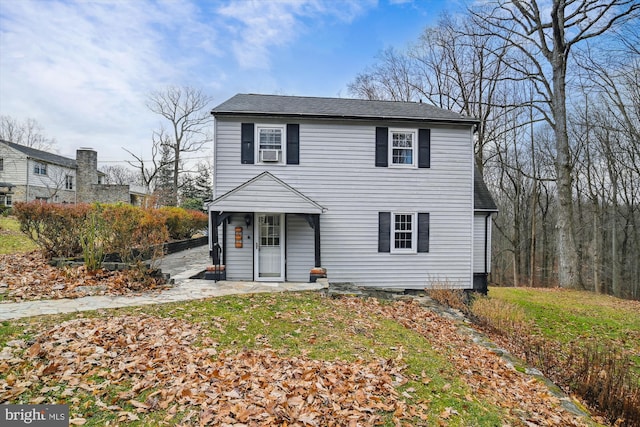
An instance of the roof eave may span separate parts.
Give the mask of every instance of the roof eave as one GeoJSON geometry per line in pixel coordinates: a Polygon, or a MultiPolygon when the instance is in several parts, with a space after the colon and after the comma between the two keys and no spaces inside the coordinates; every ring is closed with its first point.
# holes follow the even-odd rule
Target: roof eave
{"type": "Polygon", "coordinates": [[[315,114],[293,113],[246,111],[241,112],[235,111],[220,111],[212,110],[211,113],[214,117],[219,116],[262,117],[287,118],[327,119],[328,120],[362,120],[385,121],[410,122],[423,122],[425,121],[437,123],[478,124],[480,120],[473,118],[439,118],[417,117],[384,116],[366,115],[348,115],[326,114],[315,114]]]}

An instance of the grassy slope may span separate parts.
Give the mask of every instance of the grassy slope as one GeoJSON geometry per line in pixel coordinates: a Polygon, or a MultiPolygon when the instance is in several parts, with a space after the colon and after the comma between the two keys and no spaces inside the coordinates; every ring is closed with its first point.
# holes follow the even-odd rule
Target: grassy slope
{"type": "Polygon", "coordinates": [[[606,345],[622,346],[640,355],[640,302],[623,300],[614,297],[595,294],[591,292],[555,289],[523,288],[491,288],[489,292],[490,297],[516,304],[524,309],[528,318],[534,321],[537,328],[544,336],[564,344],[571,342],[590,341],[594,340],[606,345]]]}
{"type": "MultiPolygon", "coordinates": [[[[452,408],[458,415],[447,421],[449,426],[463,426],[470,425],[487,426],[502,425],[505,418],[503,410],[481,399],[467,399],[469,389],[451,363],[442,355],[431,349],[431,345],[425,338],[393,321],[381,318],[364,318],[342,307],[326,303],[317,293],[234,296],[208,300],[85,313],[81,315],[42,316],[35,319],[0,323],[0,348],[8,341],[14,339],[31,339],[39,332],[50,326],[78,316],[108,316],[145,313],[160,317],[176,317],[204,325],[213,339],[220,344],[218,350],[232,350],[273,348],[283,357],[297,356],[303,354],[313,359],[328,360],[342,359],[347,361],[397,358],[399,351],[403,353],[404,360],[408,366],[406,374],[411,380],[399,388],[400,393],[408,389],[414,397],[407,403],[416,404],[428,401],[429,420],[416,420],[415,425],[438,425],[439,416],[445,408],[452,408]],[[430,381],[422,381],[426,376],[430,381]]],[[[92,413],[86,425],[102,425],[115,420],[113,412],[95,406],[91,394],[75,394],[71,410],[81,407],[83,413],[92,413]]],[[[164,418],[164,411],[146,415],[143,421],[126,425],[142,425],[164,418]]],[[[20,397],[23,403],[40,394],[41,385],[20,397]]],[[[61,390],[46,393],[56,401],[61,390]]],[[[123,405],[124,410],[135,410],[123,405]]],[[[390,414],[388,425],[393,425],[390,414]]],[[[113,389],[114,395],[121,390],[113,389]]]]}
{"type": "Polygon", "coordinates": [[[6,254],[22,252],[29,252],[37,248],[36,247],[35,243],[28,238],[20,231],[20,227],[18,221],[11,217],[0,217],[0,254],[6,254]]]}

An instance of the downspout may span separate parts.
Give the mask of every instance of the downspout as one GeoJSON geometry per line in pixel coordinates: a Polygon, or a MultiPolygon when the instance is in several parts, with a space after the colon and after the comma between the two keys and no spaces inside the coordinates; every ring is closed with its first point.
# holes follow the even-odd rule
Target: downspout
{"type": "Polygon", "coordinates": [[[222,228],[222,244],[221,248],[222,252],[222,264],[226,266],[226,259],[227,237],[227,228],[228,218],[224,220],[223,219],[222,228]]]}
{"type": "Polygon", "coordinates": [[[485,223],[484,252],[484,274],[488,276],[488,252],[489,251],[488,244],[488,234],[490,222],[491,214],[492,213],[488,213],[485,218],[485,223]]]}

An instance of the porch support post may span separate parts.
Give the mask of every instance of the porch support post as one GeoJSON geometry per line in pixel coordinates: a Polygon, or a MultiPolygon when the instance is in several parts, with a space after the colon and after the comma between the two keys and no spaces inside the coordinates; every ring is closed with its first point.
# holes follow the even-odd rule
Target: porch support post
{"type": "Polygon", "coordinates": [[[219,251],[217,250],[218,244],[218,218],[219,212],[215,211],[210,211],[210,227],[209,225],[212,241],[212,246],[210,249],[210,256],[212,259],[212,264],[217,265],[219,264],[219,251]]]}
{"type": "Polygon", "coordinates": [[[227,237],[227,228],[228,218],[225,218],[222,223],[223,228],[222,229],[222,248],[221,246],[222,252],[222,265],[226,265],[226,259],[227,237]]]}
{"type": "Polygon", "coordinates": [[[320,214],[313,214],[312,216],[314,233],[314,237],[315,259],[315,267],[322,267],[321,258],[321,248],[320,225],[320,214]]]}

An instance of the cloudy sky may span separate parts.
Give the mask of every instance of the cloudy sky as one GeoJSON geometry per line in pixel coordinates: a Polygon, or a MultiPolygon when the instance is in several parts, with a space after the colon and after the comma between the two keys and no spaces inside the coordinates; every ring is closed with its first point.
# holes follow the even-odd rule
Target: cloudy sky
{"type": "MultiPolygon", "coordinates": [[[[20,120],[35,119],[43,126],[45,135],[57,139],[56,149],[59,154],[74,157],[77,147],[92,147],[97,150],[100,164],[121,164],[130,157],[122,147],[147,158],[152,130],[159,127],[160,119],[145,107],[146,95],[172,85],[200,88],[213,98],[211,108],[237,93],[255,93],[339,97],[349,97],[347,87],[357,74],[373,63],[378,52],[390,46],[401,48],[416,40],[425,26],[434,23],[443,8],[455,8],[459,0],[223,0],[0,0],[0,114],[20,120]]],[[[207,157],[208,152],[196,155],[207,157]]]]}

